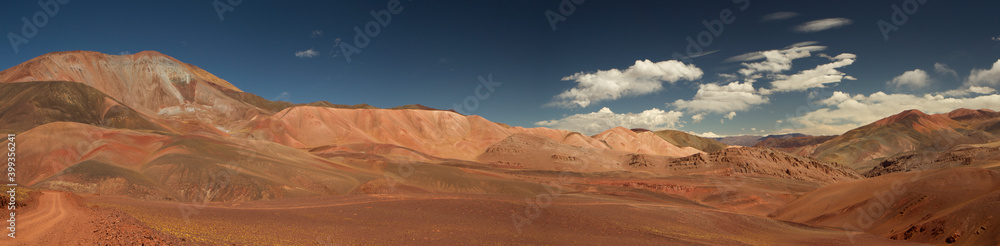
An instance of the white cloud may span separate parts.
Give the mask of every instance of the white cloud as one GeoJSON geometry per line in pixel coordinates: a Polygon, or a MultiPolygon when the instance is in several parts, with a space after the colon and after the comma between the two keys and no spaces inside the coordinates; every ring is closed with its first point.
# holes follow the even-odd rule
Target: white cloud
{"type": "Polygon", "coordinates": [[[828,18],[826,19],[816,20],[804,23],[800,25],[795,27],[794,30],[800,32],[817,32],[835,28],[837,28],[852,24],[853,22],[852,20],[845,18],[828,18]]]}
{"type": "Polygon", "coordinates": [[[991,94],[997,92],[995,89],[987,87],[981,87],[973,86],[968,89],[970,93],[985,94],[991,94]]]}
{"type": "Polygon", "coordinates": [[[915,89],[919,89],[924,88],[930,85],[931,80],[927,72],[920,69],[916,69],[911,71],[907,71],[900,75],[887,82],[890,87],[894,87],[898,89],[903,88],[915,89]]]}
{"type": "Polygon", "coordinates": [[[994,89],[989,87],[971,86],[966,88],[951,90],[943,92],[937,94],[948,97],[959,97],[966,96],[972,94],[992,94],[998,91],[994,89]]]}
{"type": "Polygon", "coordinates": [[[605,107],[596,112],[583,114],[571,115],[561,119],[535,122],[535,125],[578,132],[588,135],[593,135],[612,128],[620,126],[627,128],[642,128],[651,130],[674,129],[681,127],[680,120],[684,113],[673,111],[666,112],[660,109],[652,109],[646,110],[640,113],[625,113],[619,114],[612,112],[609,108],[605,107]]]}
{"type": "Polygon", "coordinates": [[[725,80],[735,80],[738,76],[734,74],[730,74],[720,73],[721,74],[717,74],[717,76],[725,80]]]}
{"type": "Polygon", "coordinates": [[[279,95],[271,99],[271,101],[287,101],[291,98],[291,94],[288,92],[286,91],[279,94],[279,95]]]}
{"type": "Polygon", "coordinates": [[[1000,36],[996,37],[992,37],[992,40],[995,41],[1000,41],[1000,36]]]}
{"type": "Polygon", "coordinates": [[[981,95],[974,97],[950,97],[942,95],[930,95],[918,96],[906,94],[887,94],[883,92],[879,92],[866,96],[861,94],[853,95],[837,91],[829,98],[819,101],[817,104],[824,107],[797,117],[787,119],[783,126],[792,126],[778,132],[782,133],[789,133],[794,132],[815,135],[824,135],[839,134],[909,109],[917,109],[929,114],[949,112],[959,108],[981,109],[986,108],[995,110],[1000,108],[1000,94],[981,95]]]}
{"type": "Polygon", "coordinates": [[[315,30],[311,32],[311,37],[313,38],[317,38],[322,37],[323,33],[323,31],[321,30],[315,30]]]}
{"type": "Polygon", "coordinates": [[[737,115],[736,112],[730,112],[730,113],[724,116],[726,118],[730,120],[734,120],[732,119],[737,115]]]}
{"type": "Polygon", "coordinates": [[[993,65],[991,69],[973,69],[965,85],[976,86],[981,86],[1000,87],[1000,59],[998,59],[993,65]]]}
{"type": "Polygon", "coordinates": [[[699,85],[699,89],[692,100],[677,100],[672,104],[679,109],[691,112],[707,112],[722,113],[732,111],[745,111],[756,105],[767,103],[769,99],[757,93],[756,92],[751,82],[741,83],[737,82],[733,82],[726,85],[708,84],[703,84],[699,85]]]}
{"type": "Polygon", "coordinates": [[[783,12],[777,12],[766,15],[761,18],[761,21],[768,21],[783,20],[795,17],[799,15],[799,13],[793,12],[787,12],[781,11],[783,12]]]}
{"type": "Polygon", "coordinates": [[[709,51],[706,51],[691,55],[679,58],[683,60],[683,59],[696,58],[708,55],[721,51],[722,50],[713,50],[709,51]]]}
{"type": "Polygon", "coordinates": [[[841,82],[844,79],[855,80],[855,78],[839,71],[835,69],[851,65],[855,62],[856,55],[848,53],[844,53],[830,59],[835,60],[831,63],[819,65],[813,69],[801,71],[797,74],[793,75],[779,75],[776,80],[771,82],[772,90],[780,92],[797,91],[803,91],[812,88],[824,88],[825,84],[841,82]]]}
{"type": "Polygon", "coordinates": [[[601,101],[610,100],[616,100],[623,96],[636,96],[649,94],[663,89],[663,81],[672,83],[681,80],[696,80],[701,78],[703,74],[702,70],[693,65],[688,65],[678,61],[672,60],[653,63],[649,60],[637,60],[634,65],[622,71],[618,69],[603,70],[589,73],[581,72],[563,78],[564,81],[574,81],[578,84],[573,88],[556,95],[553,102],[549,103],[548,106],[554,106],[571,108],[576,107],[584,108],[601,101]]]}
{"type": "MultiPolygon", "coordinates": [[[[798,52],[811,52],[822,51],[828,48],[825,46],[820,46],[812,45],[818,43],[814,41],[805,41],[807,42],[802,42],[791,45],[782,50],[776,50],[783,53],[798,52]]],[[[742,62],[758,60],[768,58],[763,54],[768,51],[758,51],[744,54],[728,58],[723,62],[742,62]]]]}
{"type": "Polygon", "coordinates": [[[788,49],[797,47],[801,47],[812,46],[819,43],[818,41],[805,41],[797,43],[785,47],[785,49],[788,49]]]}
{"type": "Polygon", "coordinates": [[[705,117],[705,113],[701,113],[694,115],[691,117],[694,124],[695,123],[700,123],[705,117]]]}
{"type": "Polygon", "coordinates": [[[712,132],[698,133],[691,131],[689,131],[688,134],[689,134],[705,138],[721,138],[725,136],[721,136],[712,132]]]}
{"type": "Polygon", "coordinates": [[[953,77],[958,78],[959,76],[957,72],[945,64],[941,63],[935,63],[934,65],[935,71],[936,73],[944,75],[952,75],[953,77]]]}
{"type": "Polygon", "coordinates": [[[761,52],[765,58],[765,60],[761,62],[751,63],[741,63],[745,67],[737,72],[745,76],[750,76],[759,72],[774,73],[779,73],[788,70],[792,68],[792,61],[796,59],[803,58],[812,56],[809,49],[803,49],[803,47],[795,47],[785,50],[773,50],[761,52]]]}
{"type": "Polygon", "coordinates": [[[299,51],[295,53],[295,56],[301,58],[311,58],[319,55],[319,53],[312,48],[309,49],[304,51],[299,51]]]}

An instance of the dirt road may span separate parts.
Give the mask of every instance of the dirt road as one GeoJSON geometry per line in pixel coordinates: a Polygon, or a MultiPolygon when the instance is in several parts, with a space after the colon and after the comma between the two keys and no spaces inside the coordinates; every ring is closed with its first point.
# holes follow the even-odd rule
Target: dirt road
{"type": "Polygon", "coordinates": [[[0,245],[52,245],[54,241],[63,230],[57,230],[57,225],[65,225],[72,218],[76,208],[68,201],[66,193],[54,191],[43,191],[38,201],[39,207],[23,214],[17,214],[16,235],[15,240],[5,236],[4,240],[0,240],[0,245]]]}

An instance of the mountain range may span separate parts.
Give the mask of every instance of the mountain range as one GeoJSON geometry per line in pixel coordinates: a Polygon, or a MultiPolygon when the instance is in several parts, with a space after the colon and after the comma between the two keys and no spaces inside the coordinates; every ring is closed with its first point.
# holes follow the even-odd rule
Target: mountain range
{"type": "MultiPolygon", "coordinates": [[[[625,226],[622,233],[650,236],[663,242],[694,242],[714,244],[757,244],[762,237],[791,244],[887,243],[891,242],[1000,244],[1000,222],[991,219],[1000,187],[1000,150],[1000,113],[989,109],[960,109],[944,114],[926,114],[918,110],[908,110],[835,136],[777,135],[708,139],[679,131],[613,128],[592,136],[560,129],[513,127],[478,116],[431,108],[418,104],[382,109],[365,104],[345,105],[322,102],[299,104],[263,99],[195,66],[151,50],[126,56],[84,51],[49,53],[0,72],[0,131],[17,135],[19,162],[19,186],[68,192],[88,204],[114,204],[144,228],[166,234],[167,239],[242,245],[251,241],[220,238],[216,230],[181,232],[161,204],[209,204],[206,216],[232,219],[269,208],[295,214],[293,207],[307,207],[329,213],[344,207],[317,204],[339,204],[361,199],[395,212],[393,202],[419,209],[439,209],[436,199],[476,201],[461,208],[482,211],[502,210],[504,214],[479,213],[467,230],[493,229],[497,220],[509,224],[510,212],[519,213],[522,198],[547,194],[551,202],[568,204],[552,207],[535,224],[514,222],[539,230],[564,223],[544,216],[571,220],[600,220],[625,226]],[[646,227],[631,215],[617,218],[590,217],[626,209],[650,218],[678,219],[679,223],[652,222],[646,227]],[[856,218],[875,216],[871,223],[857,225],[856,218]],[[877,213],[860,209],[884,202],[877,213]],[[880,191],[892,193],[892,201],[881,201],[880,191]],[[798,230],[797,236],[784,236],[784,230],[798,230]],[[724,228],[759,228],[745,232],[724,228]]],[[[608,227],[593,221],[563,233],[596,235],[608,227]]],[[[425,223],[413,214],[404,214],[401,226],[425,223]]],[[[271,223],[291,226],[302,221],[274,219],[271,223]]],[[[318,223],[328,218],[319,215],[302,220],[318,223]]],[[[615,243],[617,239],[600,237],[591,242],[615,243]]],[[[513,232],[496,232],[490,236],[512,236],[513,232]]],[[[212,228],[238,228],[227,223],[212,228]]]]}

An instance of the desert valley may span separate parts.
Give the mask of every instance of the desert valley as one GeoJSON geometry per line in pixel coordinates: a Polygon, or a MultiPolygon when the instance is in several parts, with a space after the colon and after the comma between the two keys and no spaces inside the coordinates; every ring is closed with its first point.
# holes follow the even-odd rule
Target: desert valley
{"type": "Polygon", "coordinates": [[[3,245],[107,245],[130,244],[278,245],[511,244],[694,245],[889,245],[926,244],[1000,245],[1000,117],[1000,113],[989,109],[959,109],[937,115],[910,109],[835,136],[800,135],[752,140],[740,147],[678,131],[612,128],[591,136],[565,130],[513,127],[481,117],[416,105],[382,108],[365,105],[340,105],[323,101],[299,104],[264,99],[195,66],[151,50],[124,56],[85,51],[48,53],[0,72],[0,133],[13,134],[4,145],[16,142],[18,202],[17,239],[0,240],[3,245]]]}

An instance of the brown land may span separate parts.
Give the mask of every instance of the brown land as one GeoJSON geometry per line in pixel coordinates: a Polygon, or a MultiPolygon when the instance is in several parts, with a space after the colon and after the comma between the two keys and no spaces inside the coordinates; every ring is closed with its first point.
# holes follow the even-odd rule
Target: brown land
{"type": "Polygon", "coordinates": [[[911,109],[837,136],[764,141],[760,147],[737,147],[675,131],[651,131],[616,127],[592,136],[557,129],[512,127],[479,117],[414,105],[382,110],[365,104],[343,105],[321,102],[298,105],[262,99],[194,66],[153,51],[121,56],[89,52],[59,52],[44,55],[0,72],[0,131],[17,134],[19,187],[42,190],[22,205],[16,240],[0,240],[0,245],[470,245],[496,244],[581,245],[884,245],[921,243],[995,245],[1000,243],[997,204],[1000,199],[1000,113],[987,109],[930,114],[911,109]]]}

